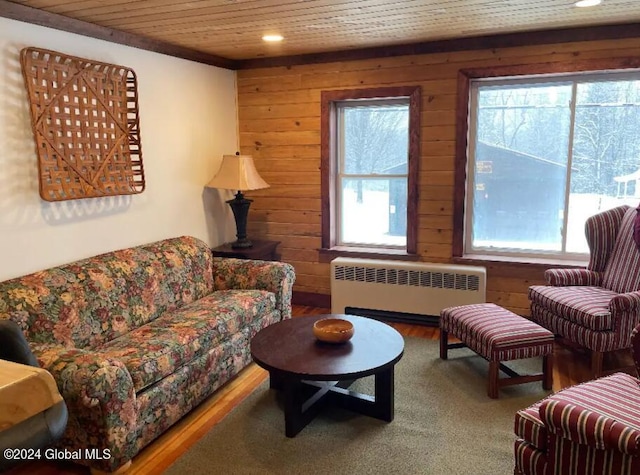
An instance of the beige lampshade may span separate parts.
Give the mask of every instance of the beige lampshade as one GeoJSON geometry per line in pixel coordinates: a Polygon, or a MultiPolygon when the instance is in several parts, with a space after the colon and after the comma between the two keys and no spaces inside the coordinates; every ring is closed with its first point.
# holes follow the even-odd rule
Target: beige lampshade
{"type": "Polygon", "coordinates": [[[224,155],[221,166],[215,176],[208,182],[206,186],[212,188],[218,188],[234,190],[254,190],[270,187],[260,176],[255,168],[252,156],[248,155],[224,155]]]}

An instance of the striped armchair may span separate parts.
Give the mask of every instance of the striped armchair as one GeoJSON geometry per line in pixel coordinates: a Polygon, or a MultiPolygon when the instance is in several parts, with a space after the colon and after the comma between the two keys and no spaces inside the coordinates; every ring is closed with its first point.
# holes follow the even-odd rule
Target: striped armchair
{"type": "MultiPolygon", "coordinates": [[[[640,380],[625,373],[616,373],[609,376],[564,389],[515,414],[515,475],[640,475],[640,380]]],[[[640,372],[640,325],[631,333],[636,367],[640,372]]]]}
{"type": "Polygon", "coordinates": [[[549,286],[530,286],[529,293],[532,320],[568,341],[591,351],[591,364],[594,377],[601,376],[604,353],[629,347],[631,331],[640,321],[640,251],[633,238],[634,224],[637,214],[636,209],[625,205],[591,216],[584,227],[590,251],[590,260],[586,269],[550,269],[544,273],[549,286]]]}

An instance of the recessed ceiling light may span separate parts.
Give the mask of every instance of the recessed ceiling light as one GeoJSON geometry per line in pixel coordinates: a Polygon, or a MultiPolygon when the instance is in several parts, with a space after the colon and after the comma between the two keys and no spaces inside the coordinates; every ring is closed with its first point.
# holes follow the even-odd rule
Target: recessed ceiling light
{"type": "Polygon", "coordinates": [[[575,7],[590,7],[598,5],[603,2],[601,1],[603,0],[580,0],[574,3],[575,7]]]}
{"type": "Polygon", "coordinates": [[[270,34],[262,36],[262,39],[267,42],[279,42],[283,40],[285,38],[281,35],[277,34],[270,34]]]}

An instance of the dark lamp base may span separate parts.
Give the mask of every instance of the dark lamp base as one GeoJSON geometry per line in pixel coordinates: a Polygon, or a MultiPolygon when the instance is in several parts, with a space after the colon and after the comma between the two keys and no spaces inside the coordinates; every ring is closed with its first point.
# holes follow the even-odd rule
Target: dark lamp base
{"type": "Polygon", "coordinates": [[[249,248],[253,246],[253,243],[248,239],[239,239],[232,243],[231,242],[231,247],[235,249],[245,248],[249,248]]]}
{"type": "Polygon", "coordinates": [[[253,246],[252,242],[247,237],[246,229],[247,223],[247,217],[250,205],[252,201],[245,198],[241,191],[238,191],[234,199],[228,200],[227,202],[232,209],[236,223],[237,235],[236,233],[237,240],[231,244],[231,247],[235,249],[242,249],[249,248],[253,246]]]}

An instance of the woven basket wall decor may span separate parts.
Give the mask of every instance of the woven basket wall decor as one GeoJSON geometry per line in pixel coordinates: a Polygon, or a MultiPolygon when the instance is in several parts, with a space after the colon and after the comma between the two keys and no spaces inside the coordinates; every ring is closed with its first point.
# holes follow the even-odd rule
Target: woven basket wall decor
{"type": "Polygon", "coordinates": [[[143,192],[145,186],[139,125],[137,82],[135,72],[126,67],[79,58],[48,50],[29,47],[21,51],[22,71],[30,103],[31,121],[38,154],[39,184],[40,197],[47,201],[60,201],[80,198],[135,194],[143,192]]]}

